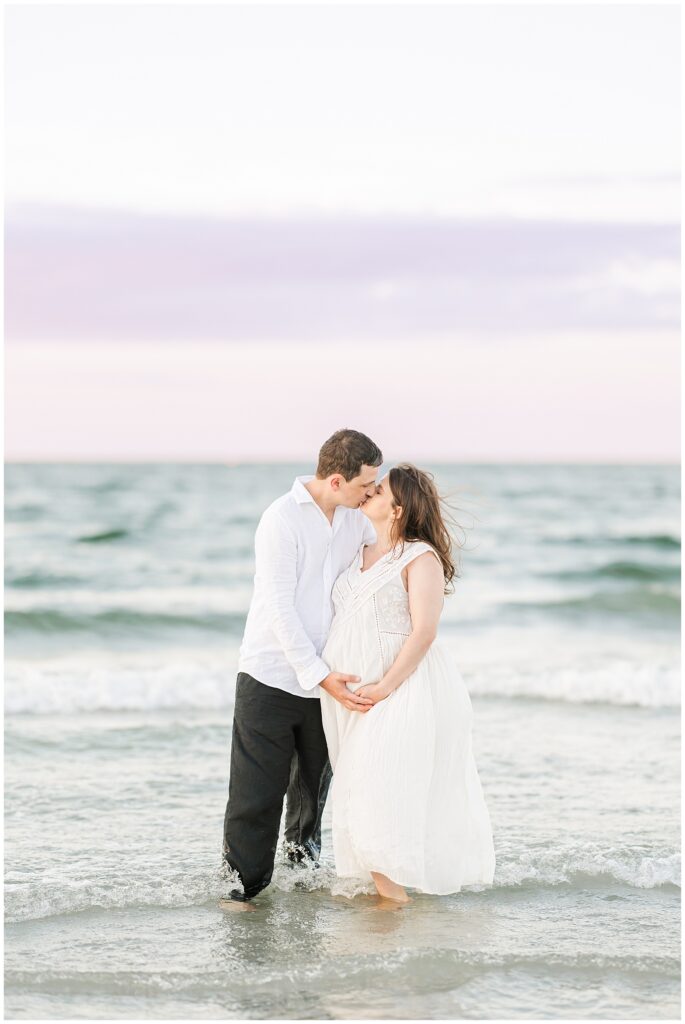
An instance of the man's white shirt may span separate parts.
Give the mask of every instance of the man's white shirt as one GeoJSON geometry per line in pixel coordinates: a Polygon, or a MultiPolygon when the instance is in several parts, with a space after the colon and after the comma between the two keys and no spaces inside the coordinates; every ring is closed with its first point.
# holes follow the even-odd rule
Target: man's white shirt
{"type": "Polygon", "coordinates": [[[315,477],[309,475],[296,478],[290,491],[273,502],[262,514],[255,535],[255,566],[254,589],[239,655],[238,668],[263,683],[303,697],[319,698],[319,684],[331,671],[320,656],[325,644],[333,617],[332,588],[337,578],[352,562],[362,543],[374,544],[377,533],[361,509],[336,506],[331,524],[304,484],[315,477]]]}

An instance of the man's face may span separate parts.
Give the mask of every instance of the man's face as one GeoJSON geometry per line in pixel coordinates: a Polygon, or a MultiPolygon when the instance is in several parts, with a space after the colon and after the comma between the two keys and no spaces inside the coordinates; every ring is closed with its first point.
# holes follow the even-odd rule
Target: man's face
{"type": "Polygon", "coordinates": [[[334,475],[331,479],[331,485],[338,495],[339,503],[349,508],[357,508],[369,497],[375,493],[377,476],[379,467],[373,467],[362,465],[360,474],[347,482],[341,474],[334,475]]]}

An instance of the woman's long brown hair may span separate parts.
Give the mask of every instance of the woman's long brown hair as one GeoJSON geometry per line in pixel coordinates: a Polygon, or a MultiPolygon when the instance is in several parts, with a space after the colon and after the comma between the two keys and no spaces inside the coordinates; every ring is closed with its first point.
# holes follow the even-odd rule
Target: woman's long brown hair
{"type": "Polygon", "coordinates": [[[445,594],[454,591],[453,579],[460,576],[452,557],[452,538],[446,524],[447,515],[443,507],[444,500],[437,491],[432,473],[419,469],[411,463],[402,463],[388,471],[388,479],[394,505],[402,507],[402,513],[391,524],[390,539],[394,549],[401,541],[404,550],[404,542],[424,541],[434,548],[442,563],[445,580],[445,594]]]}

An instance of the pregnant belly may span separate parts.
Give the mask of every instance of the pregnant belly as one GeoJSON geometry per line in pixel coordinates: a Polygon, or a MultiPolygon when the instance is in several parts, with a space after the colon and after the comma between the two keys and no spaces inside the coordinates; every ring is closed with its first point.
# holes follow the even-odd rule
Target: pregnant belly
{"type": "Polygon", "coordinates": [[[376,682],[382,677],[383,669],[380,646],[377,640],[372,636],[369,642],[368,635],[355,622],[332,629],[322,653],[322,658],[332,671],[359,676],[359,682],[347,684],[353,690],[367,683],[376,682]]]}

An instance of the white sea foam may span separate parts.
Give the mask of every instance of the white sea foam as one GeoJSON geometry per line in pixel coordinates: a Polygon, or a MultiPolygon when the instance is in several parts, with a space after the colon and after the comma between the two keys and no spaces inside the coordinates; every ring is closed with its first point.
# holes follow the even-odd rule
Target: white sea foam
{"type": "Polygon", "coordinates": [[[581,664],[568,667],[551,667],[525,671],[495,665],[464,676],[472,696],[482,695],[503,696],[514,698],[536,698],[574,703],[606,703],[618,705],[635,705],[643,707],[680,707],[680,669],[672,664],[636,664],[628,660],[618,659],[599,666],[585,667],[581,664]]]}
{"type": "MultiPolygon", "coordinates": [[[[5,713],[72,713],[113,710],[161,710],[178,708],[219,709],[232,707],[235,689],[237,652],[233,646],[227,650],[226,659],[200,654],[171,654],[165,662],[158,654],[113,656],[107,660],[86,660],[84,656],[26,661],[10,659],[5,663],[5,713]]],[[[535,698],[576,703],[604,703],[651,708],[680,706],[680,672],[674,665],[666,663],[638,664],[627,660],[614,660],[598,666],[544,667],[526,671],[491,664],[464,671],[464,679],[472,696],[501,696],[511,698],[535,698]]]]}
{"type": "Polygon", "coordinates": [[[252,580],[249,576],[246,581],[235,578],[235,565],[233,575],[221,586],[193,584],[164,587],[138,587],[131,589],[58,588],[29,590],[11,589],[7,595],[5,610],[9,612],[48,612],[57,610],[65,614],[87,617],[99,612],[115,610],[130,612],[132,618],[136,614],[182,615],[223,614],[247,614],[252,588],[252,580]]]}
{"type": "MultiPolygon", "coordinates": [[[[6,879],[5,908],[7,922],[35,919],[96,909],[117,909],[141,906],[179,907],[201,905],[227,897],[233,883],[222,866],[204,866],[175,873],[164,872],[156,877],[146,873],[112,871],[107,878],[67,880],[44,873],[39,880],[28,881],[22,872],[8,872],[6,879]]],[[[493,886],[465,886],[463,891],[487,894],[489,890],[517,887],[529,889],[567,885],[578,888],[592,883],[627,886],[647,890],[669,885],[680,887],[680,854],[674,850],[651,854],[639,849],[603,848],[599,844],[587,843],[561,849],[539,850],[507,849],[507,844],[500,844],[496,851],[497,863],[493,886]]],[[[324,860],[319,866],[276,864],[270,888],[286,892],[297,890],[320,891],[349,898],[376,893],[371,881],[337,878],[332,862],[324,860]]]]}
{"type": "Polygon", "coordinates": [[[235,651],[231,651],[226,663],[201,656],[171,656],[167,662],[161,662],[159,656],[112,657],[107,664],[95,660],[84,663],[83,655],[73,660],[67,658],[46,660],[40,662],[12,661],[7,663],[5,681],[5,713],[72,713],[98,711],[145,710],[162,710],[180,708],[217,709],[232,707],[235,690],[235,651]]]}
{"type": "Polygon", "coordinates": [[[541,885],[577,884],[584,878],[591,879],[608,878],[637,888],[650,889],[666,885],[681,886],[681,857],[679,852],[665,851],[659,854],[647,853],[642,849],[613,847],[605,848],[598,844],[587,842],[561,849],[516,851],[508,849],[506,843],[500,845],[497,851],[497,865],[495,883],[498,887],[541,885]]]}

